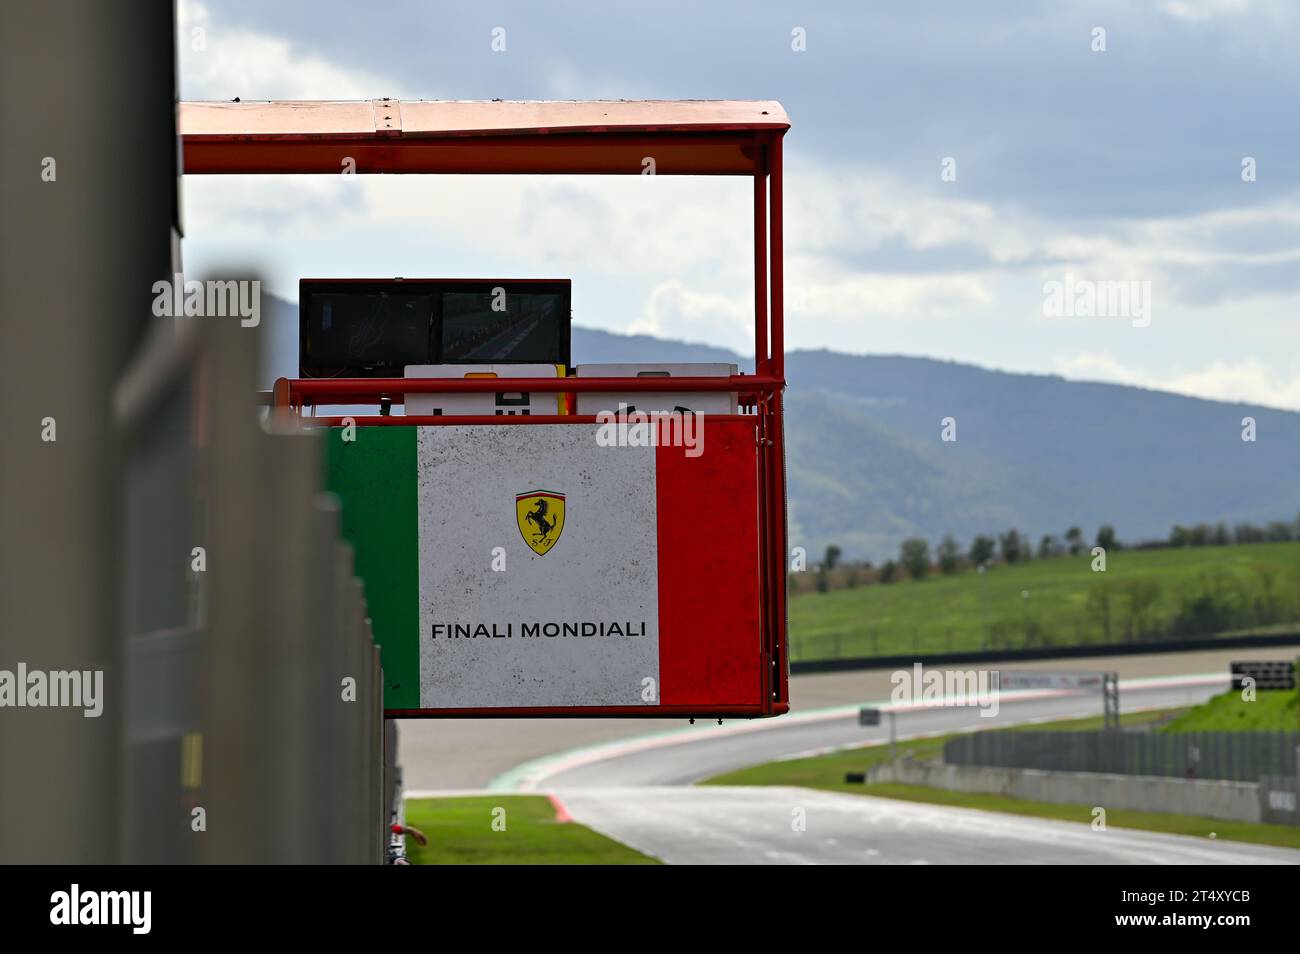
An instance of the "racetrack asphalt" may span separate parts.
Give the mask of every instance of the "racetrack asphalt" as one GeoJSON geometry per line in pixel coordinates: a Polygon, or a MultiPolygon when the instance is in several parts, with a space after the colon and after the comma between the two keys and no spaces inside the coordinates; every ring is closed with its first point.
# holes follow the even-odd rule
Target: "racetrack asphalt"
{"type": "MultiPolygon", "coordinates": [[[[877,727],[860,727],[856,710],[862,702],[883,703],[896,710],[900,755],[906,751],[908,738],[1100,714],[1102,701],[1096,693],[1034,691],[1004,694],[995,718],[968,707],[888,705],[890,670],[798,677],[792,681],[792,714],[774,719],[685,726],[615,720],[454,720],[403,724],[400,748],[408,794],[454,794],[457,789],[552,792],[575,820],[668,863],[1065,864],[1300,864],[1300,852],[1264,846],[1112,828],[1100,832],[1084,824],[792,787],[696,786],[691,783],[752,764],[887,741],[888,717],[877,727]]],[[[1092,659],[1017,665],[1017,669],[1119,670],[1122,711],[1193,705],[1228,687],[1228,661],[1243,658],[1242,651],[1092,659]]],[[[1268,651],[1270,658],[1295,657],[1296,648],[1268,651]]]]}

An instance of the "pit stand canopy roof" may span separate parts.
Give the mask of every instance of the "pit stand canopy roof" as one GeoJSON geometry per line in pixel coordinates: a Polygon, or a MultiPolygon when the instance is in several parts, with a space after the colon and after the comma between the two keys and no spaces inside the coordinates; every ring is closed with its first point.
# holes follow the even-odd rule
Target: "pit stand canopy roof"
{"type": "Polygon", "coordinates": [[[782,140],[790,124],[783,107],[775,101],[440,101],[379,99],[367,101],[192,102],[178,104],[185,174],[299,174],[303,173],[522,174],[729,175],[752,176],[754,184],[754,280],[756,373],[783,379],[783,201],[782,140]]]}
{"type": "Polygon", "coordinates": [[[343,156],[351,156],[358,173],[642,174],[644,158],[654,158],[656,175],[749,175],[768,172],[760,146],[780,137],[790,126],[781,104],[770,101],[615,101],[575,102],[537,101],[403,101],[384,99],[358,102],[187,102],[180,105],[180,128],[185,144],[185,173],[338,173],[343,156]]]}

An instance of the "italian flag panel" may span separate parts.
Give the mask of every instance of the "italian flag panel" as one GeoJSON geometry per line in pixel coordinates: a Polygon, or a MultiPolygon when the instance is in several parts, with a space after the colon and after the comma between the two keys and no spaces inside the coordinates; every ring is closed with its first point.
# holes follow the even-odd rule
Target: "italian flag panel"
{"type": "Polygon", "coordinates": [[[618,424],[616,443],[596,424],[380,426],[356,428],[354,440],[344,441],[344,428],[331,429],[328,456],[328,485],[342,498],[344,534],[353,544],[384,666],[389,714],[477,710],[760,706],[763,702],[759,591],[757,455],[754,424],[743,420],[698,420],[696,449],[637,439],[645,435],[618,424]]]}

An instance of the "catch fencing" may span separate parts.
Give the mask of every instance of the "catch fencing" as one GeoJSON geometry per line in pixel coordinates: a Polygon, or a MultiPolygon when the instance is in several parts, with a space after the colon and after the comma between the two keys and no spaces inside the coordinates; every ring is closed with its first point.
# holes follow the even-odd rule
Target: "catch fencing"
{"type": "Polygon", "coordinates": [[[95,713],[73,704],[0,707],[0,864],[381,862],[386,855],[393,786],[386,786],[381,671],[350,546],[341,538],[338,502],[322,493],[322,437],[263,427],[256,399],[259,332],[234,317],[161,317],[151,308],[159,279],[174,280],[183,269],[173,18],[155,5],[80,3],[51,30],[49,12],[30,3],[8,10],[0,50],[6,76],[41,76],[39,110],[3,88],[0,104],[7,144],[41,144],[52,176],[39,184],[30,148],[0,150],[6,188],[0,227],[0,285],[6,290],[0,325],[5,365],[0,391],[0,671],[78,674],[100,689],[95,713]],[[77,70],[49,70],[61,61],[75,61],[77,70]]]}
{"type": "Polygon", "coordinates": [[[1169,733],[1021,731],[984,731],[956,737],[944,745],[944,761],[955,765],[1258,782],[1263,776],[1296,777],[1300,733],[1280,731],[1264,732],[1209,732],[1169,733]]]}
{"type": "Polygon", "coordinates": [[[233,323],[212,322],[200,328],[158,329],[119,394],[118,419],[124,434],[127,558],[124,564],[128,611],[125,638],[125,784],[122,860],[134,862],[275,863],[381,863],[386,855],[390,804],[386,784],[381,668],[350,546],[341,538],[339,502],[320,491],[323,466],[320,436],[259,426],[255,374],[259,359],[255,336],[233,323]],[[169,356],[167,361],[149,361],[150,346],[169,356]]]}

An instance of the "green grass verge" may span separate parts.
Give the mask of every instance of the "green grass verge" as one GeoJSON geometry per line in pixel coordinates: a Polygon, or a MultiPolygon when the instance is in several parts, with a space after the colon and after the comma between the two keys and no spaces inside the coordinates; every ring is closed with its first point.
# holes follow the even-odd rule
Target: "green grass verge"
{"type": "Polygon", "coordinates": [[[1108,553],[1106,573],[1091,571],[1092,556],[1059,557],[991,567],[982,575],[970,569],[951,575],[795,595],[789,601],[791,645],[794,660],[1102,643],[1177,638],[1177,632],[1227,635],[1244,630],[1290,632],[1300,623],[1300,542],[1136,551],[1121,550],[1108,553]]]}
{"type": "Polygon", "coordinates": [[[407,837],[408,854],[412,864],[656,864],[660,862],[574,822],[557,822],[550,799],[542,796],[475,796],[408,800],[405,807],[407,824],[423,831],[430,843],[423,848],[407,837]],[[493,830],[494,819],[502,817],[500,810],[504,810],[505,831],[493,830]]]}
{"type": "MultiPolygon", "coordinates": [[[[798,786],[856,795],[866,795],[1077,822],[1090,823],[1092,806],[1045,803],[988,794],[962,793],[911,785],[846,783],[844,779],[847,772],[862,772],[890,757],[888,744],[754,766],[711,778],[701,784],[726,785],[798,786]]],[[[1195,816],[1115,810],[1106,811],[1107,826],[1206,837],[1213,833],[1220,839],[1300,849],[1300,828],[1219,820],[1195,816]]],[[[897,744],[900,756],[910,751],[915,759],[938,758],[949,736],[902,741],[897,744]]],[[[1101,727],[1100,717],[1016,727],[1016,731],[1056,730],[1083,731],[1101,727]]],[[[1176,715],[1177,710],[1125,714],[1122,723],[1127,725],[1164,720],[1176,715]]]]}
{"type": "Polygon", "coordinates": [[[1295,731],[1300,729],[1300,717],[1297,691],[1270,690],[1258,692],[1255,701],[1244,701],[1240,691],[1233,690],[1214,697],[1182,714],[1176,719],[1161,727],[1161,732],[1260,731],[1295,731]]]}

